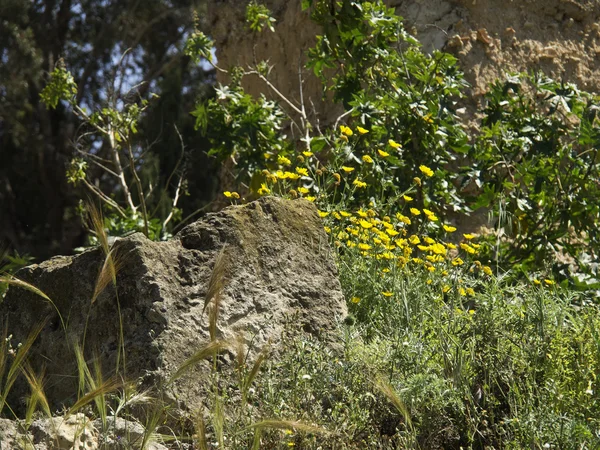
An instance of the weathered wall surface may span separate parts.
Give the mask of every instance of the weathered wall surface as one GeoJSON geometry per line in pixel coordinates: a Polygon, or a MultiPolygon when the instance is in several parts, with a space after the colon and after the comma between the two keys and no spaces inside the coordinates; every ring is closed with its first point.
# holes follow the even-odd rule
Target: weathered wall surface
{"type": "MultiPolygon", "coordinates": [[[[442,49],[456,54],[472,88],[473,101],[477,102],[491,81],[510,72],[539,69],[556,78],[575,82],[585,90],[598,91],[600,84],[598,56],[600,52],[600,2],[584,0],[387,0],[387,4],[396,9],[397,14],[405,18],[406,27],[419,38],[425,50],[442,49]]],[[[272,0],[266,1],[277,20],[276,33],[265,32],[255,38],[243,32],[246,1],[228,0],[214,3],[209,8],[209,30],[215,40],[219,62],[224,67],[235,65],[246,66],[254,61],[268,60],[273,67],[270,79],[289,98],[299,100],[298,67],[306,61],[303,54],[320,31],[301,10],[300,0],[272,0]]],[[[340,109],[327,102],[321,102],[320,84],[307,71],[304,75],[304,96],[312,98],[321,120],[327,123],[340,109]]],[[[246,86],[251,93],[266,92],[266,87],[256,78],[247,82],[246,86]]],[[[227,82],[226,76],[221,75],[218,81],[227,82]]]]}

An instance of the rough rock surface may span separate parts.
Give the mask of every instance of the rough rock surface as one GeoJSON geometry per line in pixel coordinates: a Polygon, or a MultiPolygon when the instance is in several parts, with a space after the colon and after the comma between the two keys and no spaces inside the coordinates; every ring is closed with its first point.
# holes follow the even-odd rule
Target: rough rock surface
{"type": "MultiPolygon", "coordinates": [[[[395,8],[397,14],[404,18],[407,29],[420,40],[425,51],[440,49],[456,54],[471,86],[474,103],[478,101],[493,80],[509,73],[541,68],[547,75],[577,83],[584,90],[597,91],[600,84],[600,24],[600,2],[589,0],[385,0],[388,6],[395,8]]],[[[265,32],[253,39],[244,30],[244,14],[246,2],[235,0],[210,2],[208,14],[208,29],[215,42],[219,64],[226,68],[236,65],[246,66],[256,61],[267,60],[272,68],[270,79],[277,88],[290,99],[299,100],[298,68],[305,60],[304,52],[314,43],[315,35],[322,33],[301,10],[301,0],[265,0],[277,21],[274,33],[265,32]]],[[[321,88],[315,77],[304,70],[304,97],[312,99],[318,116],[323,123],[330,123],[339,112],[339,107],[328,102],[321,102],[321,88]]],[[[266,86],[257,78],[251,78],[244,84],[251,93],[267,92],[266,86]]],[[[227,75],[218,72],[218,81],[227,83],[227,75]]]]}
{"type": "MultiPolygon", "coordinates": [[[[196,351],[209,341],[208,318],[203,310],[209,282],[217,256],[224,247],[225,269],[223,277],[224,284],[217,325],[218,337],[231,338],[241,333],[249,346],[251,358],[270,341],[276,352],[278,339],[288,322],[333,344],[337,341],[336,325],[347,313],[335,266],[321,221],[313,204],[304,200],[291,201],[274,198],[265,198],[247,205],[229,207],[188,226],[168,242],[152,242],[139,233],[116,242],[116,259],[123,262],[117,276],[117,293],[110,285],[92,304],[91,299],[104,256],[99,248],[73,257],[56,257],[43,263],[23,269],[18,276],[40,288],[52,299],[67,326],[66,334],[54,306],[24,289],[11,288],[0,309],[0,313],[13,336],[13,342],[23,342],[34,324],[47,320],[31,351],[35,370],[39,372],[44,364],[46,377],[45,392],[53,409],[73,402],[77,389],[77,374],[73,349],[75,343],[83,344],[89,361],[97,354],[106,378],[115,372],[121,327],[126,351],[126,377],[150,385],[162,382],[196,351]]],[[[203,381],[209,366],[200,364],[166,391],[170,399],[183,409],[196,410],[202,403],[203,381]]],[[[17,409],[28,390],[23,384],[13,387],[12,407],[17,409]]]]}
{"type": "MultiPolygon", "coordinates": [[[[119,418],[107,417],[107,431],[102,434],[102,423],[100,419],[92,421],[83,414],[79,413],[71,416],[59,416],[34,420],[28,428],[14,420],[0,419],[0,450],[87,450],[110,449],[126,449],[137,450],[141,449],[144,437],[144,428],[138,423],[119,418]]],[[[145,450],[167,450],[166,445],[150,440],[146,443],[145,450]]]]}

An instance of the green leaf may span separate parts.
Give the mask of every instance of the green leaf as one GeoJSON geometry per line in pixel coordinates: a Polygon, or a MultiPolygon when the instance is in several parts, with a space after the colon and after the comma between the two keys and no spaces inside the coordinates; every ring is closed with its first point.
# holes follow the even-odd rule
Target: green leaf
{"type": "Polygon", "coordinates": [[[59,101],[64,100],[72,104],[74,103],[77,92],[77,87],[70,72],[63,67],[57,66],[51,74],[50,81],[42,91],[40,97],[43,103],[48,107],[53,109],[57,106],[59,101]]]}

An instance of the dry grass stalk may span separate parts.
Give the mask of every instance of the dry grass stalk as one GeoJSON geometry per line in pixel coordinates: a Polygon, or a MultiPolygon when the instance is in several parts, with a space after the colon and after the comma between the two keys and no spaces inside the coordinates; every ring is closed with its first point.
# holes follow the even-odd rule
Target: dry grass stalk
{"type": "Polygon", "coordinates": [[[63,328],[66,332],[66,327],[61,314],[55,303],[51,299],[51,298],[38,288],[31,284],[12,275],[5,275],[0,277],[0,283],[5,283],[11,286],[22,288],[31,292],[37,295],[45,300],[51,304],[56,311],[61,322],[63,328]]]}
{"type": "Polygon", "coordinates": [[[218,351],[224,350],[230,347],[230,342],[225,340],[213,340],[201,348],[193,355],[185,361],[171,377],[168,382],[169,384],[179,378],[191,367],[203,360],[214,355],[218,351]]]}
{"type": "MultiPolygon", "coordinates": [[[[27,357],[30,349],[47,322],[43,321],[34,328],[25,341],[17,351],[7,374],[1,396],[0,397],[0,412],[6,404],[6,399],[18,375],[23,369],[27,357]]],[[[6,358],[6,354],[2,354],[2,358],[6,358]]],[[[5,346],[3,350],[7,350],[5,346]]]]}
{"type": "Polygon", "coordinates": [[[209,304],[223,289],[225,282],[228,262],[227,251],[227,245],[224,245],[217,256],[210,278],[203,308],[203,314],[209,304]]]}
{"type": "Polygon", "coordinates": [[[206,428],[202,412],[199,411],[196,416],[195,427],[196,431],[195,440],[196,447],[200,450],[208,450],[208,442],[206,436],[206,428]]]}
{"type": "Polygon", "coordinates": [[[52,413],[46,396],[44,390],[43,374],[37,376],[29,364],[25,364],[22,370],[22,372],[26,379],[31,390],[31,394],[27,401],[27,408],[25,418],[26,424],[30,424],[34,413],[40,404],[42,409],[47,417],[51,417],[52,413]]]}
{"type": "Polygon", "coordinates": [[[411,421],[410,413],[404,402],[400,398],[391,385],[387,382],[381,379],[376,381],[375,386],[394,406],[396,409],[402,416],[406,424],[408,429],[413,430],[412,419],[411,421]]]}
{"type": "Polygon", "coordinates": [[[116,286],[116,278],[119,271],[125,264],[125,258],[117,248],[113,248],[107,253],[102,267],[99,272],[92,297],[91,303],[93,304],[97,299],[100,294],[104,291],[109,284],[116,286]]]}

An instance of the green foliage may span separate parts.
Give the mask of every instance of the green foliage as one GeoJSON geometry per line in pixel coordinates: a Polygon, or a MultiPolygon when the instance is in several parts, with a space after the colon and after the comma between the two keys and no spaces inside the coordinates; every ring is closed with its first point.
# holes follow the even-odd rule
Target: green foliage
{"type": "Polygon", "coordinates": [[[203,58],[210,62],[212,59],[212,55],[211,51],[214,46],[213,41],[201,31],[196,30],[185,43],[184,54],[191,57],[194,62],[198,63],[203,58]]]}
{"type": "Polygon", "coordinates": [[[63,64],[58,64],[50,75],[50,81],[40,93],[40,97],[43,103],[48,107],[53,109],[57,107],[59,101],[63,100],[69,103],[73,103],[77,94],[77,87],[73,78],[70,72],[64,68],[63,64]]]}
{"type": "Polygon", "coordinates": [[[276,20],[271,15],[271,13],[267,7],[252,0],[248,5],[246,9],[246,21],[250,29],[254,32],[261,32],[267,26],[273,33],[275,30],[273,25],[276,20]]]}
{"type": "Polygon", "coordinates": [[[423,53],[416,39],[405,32],[400,18],[381,2],[335,2],[315,1],[302,4],[324,31],[308,54],[308,66],[322,82],[323,94],[344,105],[345,112],[328,129],[310,122],[303,103],[298,105],[278,93],[279,104],[249,97],[240,86],[241,77],[259,74],[267,89],[279,93],[268,79],[268,70],[232,70],[233,86],[217,88],[217,99],[193,112],[211,142],[211,154],[221,158],[233,157],[235,178],[257,195],[273,192],[293,197],[303,190],[325,211],[333,202],[352,211],[373,203],[381,216],[396,214],[401,209],[398,200],[405,192],[416,198],[415,206],[432,210],[443,219],[456,213],[469,214],[484,207],[492,210],[497,218],[495,234],[490,235],[487,257],[495,261],[496,269],[512,272],[515,276],[548,270],[549,264],[557,277],[571,278],[571,284],[581,289],[594,289],[599,284],[592,268],[600,245],[594,225],[599,219],[598,151],[597,99],[569,84],[559,83],[542,76],[514,76],[490,86],[480,135],[469,137],[455,112],[466,84],[453,56],[441,52],[423,53]],[[284,176],[291,166],[281,165],[281,157],[296,165],[304,176],[295,178],[284,176]],[[557,255],[564,255],[580,273],[573,278],[565,265],[556,264],[557,255]],[[420,185],[421,166],[430,167],[435,175],[426,184],[420,185]],[[287,124],[294,134],[298,133],[301,139],[289,140],[287,124]],[[303,152],[316,155],[308,161],[303,152]]]}
{"type": "Polygon", "coordinates": [[[477,206],[493,207],[498,216],[498,199],[504,199],[502,206],[506,219],[496,226],[513,239],[501,241],[496,251],[500,266],[507,268],[519,264],[524,271],[534,270],[561,254],[573,258],[584,271],[586,262],[596,258],[600,242],[595,225],[600,217],[600,193],[597,148],[600,141],[599,106],[597,97],[580,91],[574,85],[557,82],[539,74],[508,77],[507,81],[494,83],[486,97],[487,101],[481,134],[468,155],[476,164],[467,173],[470,181],[486,188],[475,200],[477,206]]]}
{"type": "MultiPolygon", "coordinates": [[[[54,71],[50,82],[41,94],[42,101],[52,108],[56,107],[60,99],[68,99],[74,115],[84,124],[92,130],[85,133],[86,138],[93,134],[104,144],[108,158],[101,158],[95,149],[80,150],[77,157],[73,158],[66,174],[67,181],[73,185],[82,185],[96,198],[102,202],[107,213],[106,230],[113,236],[123,236],[138,231],[143,232],[147,237],[157,240],[170,236],[166,226],[171,219],[181,219],[181,212],[176,208],[182,186],[183,175],[179,174],[179,182],[173,199],[169,201],[169,212],[166,218],[151,217],[146,204],[147,191],[152,191],[153,180],[149,180],[148,186],[143,186],[139,173],[150,158],[144,158],[144,150],[134,144],[134,137],[138,132],[138,125],[149,103],[145,98],[138,101],[120,102],[112,101],[102,108],[89,113],[78,105],[75,100],[76,91],[71,74],[60,65],[54,71]],[[117,179],[116,187],[112,184],[105,193],[92,178],[96,172],[89,169],[93,167],[117,179]],[[67,96],[72,92],[72,97],[67,96]]],[[[81,216],[85,216],[85,206],[80,203],[79,210],[81,216]]],[[[158,98],[156,94],[151,94],[151,98],[158,98]]],[[[95,245],[95,237],[90,239],[95,245]]],[[[174,174],[169,175],[169,182],[174,174]]],[[[157,201],[162,201],[162,195],[157,201]]]]}
{"type": "MultiPolygon", "coordinates": [[[[348,340],[344,355],[324,355],[306,342],[290,344],[293,348],[257,387],[261,401],[277,415],[324,423],[336,431],[337,440],[299,438],[295,443],[307,448],[339,445],[388,448],[594,448],[599,443],[595,433],[600,404],[595,401],[600,310],[583,295],[562,289],[554,280],[572,276],[556,258],[569,256],[594,283],[595,273],[585,265],[597,262],[597,231],[599,195],[597,97],[580,92],[574,85],[559,83],[539,75],[509,77],[490,86],[479,135],[468,136],[455,111],[466,84],[453,56],[438,52],[424,54],[397,17],[379,1],[336,2],[303,0],[302,6],[324,30],[308,53],[308,66],[322,82],[324,98],[334,98],[345,112],[327,127],[309,121],[304,98],[299,104],[283,96],[269,80],[269,70],[232,70],[233,87],[218,87],[216,101],[199,107],[195,114],[211,141],[212,154],[231,159],[242,192],[224,192],[233,202],[268,194],[315,201],[337,255],[340,277],[350,310],[348,340]],[[456,239],[446,218],[452,213],[468,213],[488,207],[497,217],[495,233],[476,239],[470,233],[456,239]],[[271,108],[279,114],[264,113],[265,98],[253,99],[240,88],[240,80],[246,75],[257,75],[280,101],[271,108]]],[[[572,277],[578,288],[597,288],[572,277]]]]}
{"type": "MultiPolygon", "coordinates": [[[[0,275],[12,275],[19,269],[32,263],[33,258],[28,255],[21,255],[15,252],[14,254],[10,254],[4,249],[0,247],[0,275]]],[[[2,301],[6,293],[9,284],[5,282],[0,282],[0,302],[2,301]]]]}
{"type": "MultiPolygon", "coordinates": [[[[147,191],[152,210],[159,203],[156,214],[164,220],[169,215],[183,165],[178,163],[182,140],[193,174],[187,187],[192,196],[180,196],[179,207],[186,211],[185,217],[203,207],[211,200],[214,192],[214,170],[204,152],[205,144],[193,129],[193,118],[187,114],[196,100],[210,93],[213,75],[204,65],[196,67],[189,58],[181,57],[185,42],[193,30],[193,10],[197,10],[204,21],[206,2],[189,0],[138,2],[134,0],[122,0],[117,8],[112,3],[93,0],[59,0],[51,5],[20,0],[2,2],[0,52],[3,56],[0,66],[0,113],[3,131],[0,135],[0,158],[3,162],[0,172],[0,217],[0,241],[7,242],[18,251],[30,253],[43,260],[57,254],[69,254],[83,231],[75,211],[79,198],[86,196],[84,182],[72,186],[64,180],[69,161],[82,155],[78,153],[93,148],[100,158],[108,159],[103,138],[91,133],[90,125],[73,114],[72,103],[92,112],[111,106],[136,103],[142,108],[142,100],[151,100],[151,90],[161,95],[160,101],[154,101],[142,114],[136,126],[138,132],[131,137],[134,149],[144,147],[143,164],[138,165],[141,184],[155,188],[147,191]],[[168,186],[164,185],[176,166],[177,172],[168,186]],[[174,129],[176,125],[181,135],[181,141],[174,129]],[[39,100],[44,90],[44,102],[39,100]]],[[[88,181],[118,198],[120,194],[114,177],[88,161],[88,181]]]]}
{"type": "Polygon", "coordinates": [[[203,129],[204,134],[212,144],[209,155],[217,157],[221,161],[231,157],[236,162],[239,181],[247,181],[261,169],[265,166],[265,155],[288,154],[291,144],[283,133],[284,123],[287,117],[279,106],[274,102],[262,97],[256,100],[250,95],[244,92],[240,85],[233,86],[222,86],[216,89],[216,97],[205,104],[199,104],[192,113],[196,118],[196,127],[203,129]],[[206,126],[210,122],[210,127],[206,126]]]}

